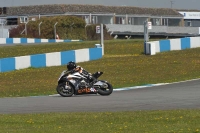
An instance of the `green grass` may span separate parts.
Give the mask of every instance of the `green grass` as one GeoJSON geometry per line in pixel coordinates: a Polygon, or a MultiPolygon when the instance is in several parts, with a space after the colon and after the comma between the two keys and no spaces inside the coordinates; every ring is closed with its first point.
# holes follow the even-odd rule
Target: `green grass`
{"type": "Polygon", "coordinates": [[[38,54],[43,53],[56,52],[60,51],[73,50],[81,48],[94,47],[94,43],[93,42],[89,42],[85,45],[81,45],[83,44],[80,42],[75,42],[71,43],[60,43],[54,44],[56,43],[42,44],[38,44],[36,45],[32,44],[24,45],[6,46],[0,47],[0,58],[13,57],[27,55],[38,54]]]}
{"type": "MultiPolygon", "coordinates": [[[[32,44],[22,45],[18,44],[14,46],[8,46],[10,45],[5,46],[1,46],[0,49],[0,58],[13,57],[27,55],[37,54],[44,53],[63,51],[79,49],[93,47],[95,47],[95,44],[99,44],[101,42],[99,41],[83,41],[85,42],[80,42],[62,43],[58,43],[38,44],[40,45],[36,44],[37,45],[32,44]]],[[[129,40],[125,40],[127,41],[121,40],[107,40],[106,43],[113,43],[118,44],[126,42],[126,43],[130,43],[133,41],[129,40]]],[[[143,40],[134,40],[134,42],[140,42],[143,40]]]]}
{"type": "MultiPolygon", "coordinates": [[[[102,59],[97,60],[88,62],[77,63],[92,73],[96,71],[103,71],[104,73],[100,78],[108,81],[112,84],[114,88],[135,86],[140,85],[157,83],[170,82],[174,82],[178,81],[191,79],[196,78],[200,78],[200,48],[193,49],[189,49],[181,51],[166,52],[157,54],[154,56],[147,56],[143,54],[143,42],[140,40],[122,40],[118,41],[105,41],[105,54],[102,59]]],[[[0,73],[0,97],[8,97],[25,96],[56,94],[55,88],[57,84],[57,80],[60,74],[67,66],[59,66],[55,67],[40,68],[38,69],[31,68],[20,70],[10,72],[0,73]]],[[[76,42],[74,43],[49,44],[48,50],[46,47],[48,45],[41,45],[41,47],[37,46],[38,45],[26,46],[0,47],[1,50],[5,48],[4,51],[0,51],[2,55],[6,55],[10,57],[18,55],[26,55],[26,51],[33,51],[30,53],[41,53],[44,51],[48,52],[53,51],[60,51],[70,49],[75,49],[89,47],[94,47],[94,44],[99,42],[84,42],[78,43],[76,42]],[[8,52],[13,50],[14,48],[16,52],[8,52]],[[23,53],[23,48],[26,50],[23,53]],[[8,49],[11,48],[12,50],[8,49]]]]}
{"type": "Polygon", "coordinates": [[[199,110],[176,110],[172,111],[168,110],[169,111],[147,111],[125,112],[101,112],[95,113],[93,112],[74,113],[56,113],[36,114],[0,115],[0,131],[3,133],[65,133],[63,132],[70,133],[198,133],[200,130],[200,114],[199,110]]]}
{"type": "MultiPolygon", "coordinates": [[[[5,133],[61,133],[65,132],[70,133],[180,133],[196,133],[200,132],[200,110],[171,110],[167,111],[147,111],[125,112],[100,112],[96,113],[92,112],[72,113],[53,113],[31,114],[24,114],[0,115],[0,132],[5,133]]],[[[102,59],[78,64],[82,66],[86,69],[91,72],[102,70],[104,73],[101,78],[107,80],[116,88],[121,87],[164,82],[172,82],[196,78],[200,78],[200,48],[169,52],[160,53],[153,56],[147,56],[143,55],[143,40],[115,40],[113,41],[105,41],[105,54],[102,59]]],[[[0,73],[0,97],[10,97],[38,95],[56,94],[55,88],[57,84],[57,79],[60,74],[66,67],[62,66],[56,67],[40,68],[39,69],[31,68],[10,72],[0,73]]],[[[0,58],[42,53],[79,49],[82,48],[94,47],[94,43],[100,43],[97,41],[95,42],[85,42],[67,43],[25,46],[12,46],[0,47],[0,58]]]]}

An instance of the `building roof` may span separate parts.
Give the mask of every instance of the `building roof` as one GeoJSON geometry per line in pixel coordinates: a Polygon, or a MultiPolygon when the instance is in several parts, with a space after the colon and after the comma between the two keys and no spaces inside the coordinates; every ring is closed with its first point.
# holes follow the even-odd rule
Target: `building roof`
{"type": "Polygon", "coordinates": [[[200,10],[194,9],[176,9],[177,11],[184,12],[200,12],[200,10]]]}
{"type": "Polygon", "coordinates": [[[5,15],[26,15],[31,14],[29,15],[38,14],[60,14],[73,12],[80,13],[99,13],[104,14],[109,13],[124,14],[141,15],[158,16],[167,16],[178,17],[182,17],[182,15],[176,10],[169,8],[146,8],[127,6],[114,6],[94,5],[86,5],[68,4],[55,4],[51,5],[42,5],[28,6],[8,7],[7,8],[7,14],[5,15]]]}

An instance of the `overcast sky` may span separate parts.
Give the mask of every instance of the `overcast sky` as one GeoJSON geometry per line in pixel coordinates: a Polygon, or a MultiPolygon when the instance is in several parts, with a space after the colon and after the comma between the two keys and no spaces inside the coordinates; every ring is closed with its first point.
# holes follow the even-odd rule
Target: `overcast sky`
{"type": "Polygon", "coordinates": [[[0,0],[0,7],[7,6],[7,7],[14,6],[21,6],[34,5],[53,4],[93,4],[93,5],[95,4],[117,6],[129,6],[144,7],[163,8],[171,8],[171,5],[173,8],[180,9],[196,9],[200,10],[200,0],[0,0]]]}

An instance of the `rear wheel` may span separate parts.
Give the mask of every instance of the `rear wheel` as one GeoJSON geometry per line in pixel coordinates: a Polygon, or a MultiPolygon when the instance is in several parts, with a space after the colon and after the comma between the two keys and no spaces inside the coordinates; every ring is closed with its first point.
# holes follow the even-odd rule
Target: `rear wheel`
{"type": "Polygon", "coordinates": [[[103,95],[104,96],[109,95],[113,92],[113,88],[111,84],[105,81],[100,81],[104,84],[101,86],[99,87],[101,88],[95,88],[98,90],[98,94],[103,95]]]}
{"type": "Polygon", "coordinates": [[[57,93],[62,96],[65,97],[71,97],[74,93],[75,92],[73,87],[69,84],[69,86],[68,84],[66,88],[65,86],[67,85],[63,84],[59,84],[56,89],[57,93]]]}

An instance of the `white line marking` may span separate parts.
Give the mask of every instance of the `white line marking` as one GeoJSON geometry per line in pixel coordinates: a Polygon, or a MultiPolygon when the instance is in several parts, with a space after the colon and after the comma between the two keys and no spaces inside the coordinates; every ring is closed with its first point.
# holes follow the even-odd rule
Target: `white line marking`
{"type": "MultiPolygon", "coordinates": [[[[165,85],[172,84],[182,83],[192,81],[200,80],[200,78],[196,79],[187,80],[178,82],[167,83],[164,83],[150,84],[140,86],[126,87],[113,89],[114,92],[120,91],[131,90],[137,89],[150,87],[159,86],[165,85]]],[[[48,95],[51,96],[61,96],[58,94],[54,94],[52,95],[48,95]]]]}

